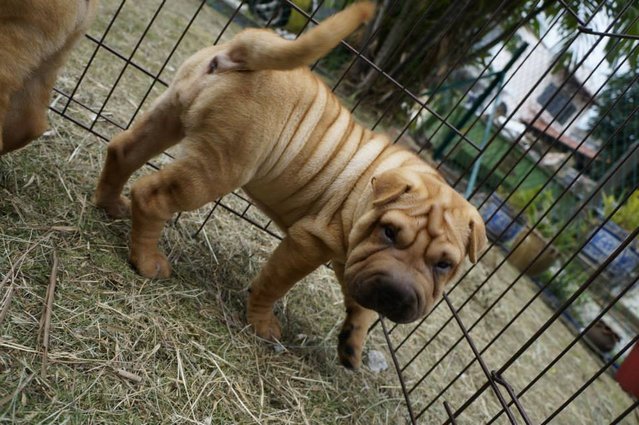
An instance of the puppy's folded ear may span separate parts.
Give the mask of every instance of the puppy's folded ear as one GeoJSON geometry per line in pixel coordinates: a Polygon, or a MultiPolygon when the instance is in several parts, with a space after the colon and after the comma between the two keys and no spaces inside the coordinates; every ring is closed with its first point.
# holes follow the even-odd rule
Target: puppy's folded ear
{"type": "Polygon", "coordinates": [[[373,205],[377,207],[395,201],[402,195],[410,191],[413,187],[412,182],[408,179],[406,175],[399,170],[393,169],[372,178],[371,182],[373,187],[373,205]]]}
{"type": "Polygon", "coordinates": [[[470,230],[469,239],[467,245],[467,251],[469,258],[472,263],[476,263],[480,254],[484,249],[487,243],[486,231],[484,223],[478,212],[474,208],[470,216],[470,220],[469,224],[470,230]]]}

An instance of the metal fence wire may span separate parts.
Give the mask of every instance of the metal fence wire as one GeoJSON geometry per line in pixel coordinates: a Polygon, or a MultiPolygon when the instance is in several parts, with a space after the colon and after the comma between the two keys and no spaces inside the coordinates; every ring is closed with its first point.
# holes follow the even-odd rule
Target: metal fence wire
{"type": "MultiPolygon", "coordinates": [[[[349,101],[353,113],[362,115],[371,128],[388,130],[396,142],[407,143],[442,172],[451,184],[477,206],[486,222],[491,242],[478,263],[466,268],[435,308],[417,324],[397,326],[381,318],[370,332],[382,332],[398,377],[410,423],[470,423],[464,415],[478,410],[486,423],[636,423],[639,401],[618,388],[591,395],[603,375],[612,377],[639,337],[638,245],[639,185],[639,98],[637,64],[639,1],[619,2],[605,14],[605,1],[500,1],[478,21],[469,40],[441,51],[437,61],[448,64],[421,89],[400,79],[397,64],[409,66],[411,57],[398,57],[392,65],[377,65],[370,46],[379,45],[383,25],[377,23],[353,44],[344,41],[332,58],[339,61],[338,67],[322,60],[313,67],[327,79],[335,92],[348,95],[356,87],[351,76],[369,74],[371,86],[349,101]],[[498,42],[486,47],[481,59],[470,63],[464,60],[476,46],[486,45],[496,31],[503,31],[498,42]],[[505,29],[496,22],[513,3],[521,9],[505,29]],[[612,347],[606,347],[593,335],[603,326],[612,336],[612,347]],[[554,11],[532,25],[529,16],[550,3],[554,11]],[[561,381],[561,394],[552,397],[540,389],[561,381]],[[587,356],[597,368],[583,369],[576,358],[587,356]],[[570,338],[557,341],[555,328],[568,329],[570,338]],[[381,103],[375,88],[385,87],[381,103]],[[608,398],[620,401],[614,405],[603,403],[608,398]]],[[[81,68],[74,69],[73,78],[58,86],[51,110],[107,142],[116,133],[129,127],[141,110],[166,87],[171,74],[188,52],[179,52],[195,21],[211,7],[222,18],[219,33],[209,35],[212,44],[231,37],[231,28],[250,26],[282,27],[290,38],[349,2],[316,0],[311,2],[224,0],[184,2],[189,18],[172,27],[173,46],[159,63],[146,60],[140,49],[162,31],[167,31],[164,10],[174,5],[166,0],[153,3],[154,9],[139,17],[138,39],[121,39],[118,26],[132,0],[115,0],[108,2],[108,16],[85,39],[81,68]],[[133,78],[141,88],[129,110],[113,114],[110,102],[123,90],[121,82],[133,78]],[[102,55],[118,70],[111,81],[99,81],[97,62],[102,55]],[[293,30],[289,24],[293,15],[303,19],[293,30]]],[[[473,1],[423,1],[403,33],[406,37],[394,48],[405,49],[429,28],[431,46],[440,42],[458,25],[458,18],[477,6],[473,1]]],[[[196,236],[221,207],[278,239],[281,233],[238,191],[213,203],[196,236]]],[[[397,16],[405,3],[398,0],[380,0],[379,4],[388,17],[397,16]]],[[[163,159],[149,164],[158,169],[163,159]]]]}

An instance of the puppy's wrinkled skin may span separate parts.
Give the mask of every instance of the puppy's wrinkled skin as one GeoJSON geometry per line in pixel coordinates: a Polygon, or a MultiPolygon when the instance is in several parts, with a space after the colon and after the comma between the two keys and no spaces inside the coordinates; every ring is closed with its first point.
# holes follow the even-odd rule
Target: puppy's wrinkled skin
{"type": "Polygon", "coordinates": [[[338,354],[343,365],[358,368],[367,330],[378,312],[397,322],[408,322],[422,317],[439,297],[467,254],[473,262],[485,245],[485,228],[477,211],[445,183],[438,173],[410,151],[391,144],[386,137],[360,127],[328,88],[303,65],[317,59],[374,13],[371,3],[357,3],[311,30],[295,42],[284,41],[267,31],[250,30],[239,34],[230,44],[202,49],[183,64],[169,88],[134,126],[112,140],[96,194],[96,204],[117,218],[128,214],[129,202],[120,194],[129,176],[153,156],[179,142],[184,146],[185,157],[134,183],[131,192],[132,230],[130,260],[142,275],[149,277],[168,277],[170,266],[157,246],[164,223],[176,212],[195,209],[241,186],[257,205],[287,233],[252,284],[247,307],[248,320],[259,336],[273,340],[281,337],[280,326],[272,307],[297,281],[330,260],[343,289],[347,315],[339,337],[338,354]]]}
{"type": "Polygon", "coordinates": [[[0,5],[0,155],[21,148],[42,134],[47,128],[46,114],[51,92],[59,70],[64,63],[72,47],[85,32],[93,19],[98,0],[1,0],[0,5]]]}

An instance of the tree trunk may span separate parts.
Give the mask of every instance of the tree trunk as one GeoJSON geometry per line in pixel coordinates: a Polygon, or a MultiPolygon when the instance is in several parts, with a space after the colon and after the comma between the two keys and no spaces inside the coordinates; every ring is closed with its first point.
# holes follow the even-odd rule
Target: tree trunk
{"type": "MultiPolygon", "coordinates": [[[[398,52],[396,48],[399,43],[406,37],[407,27],[410,20],[410,15],[414,13],[415,0],[406,0],[403,4],[399,17],[395,20],[394,24],[386,36],[382,45],[374,57],[375,64],[383,70],[391,57],[398,52]]],[[[380,74],[372,67],[366,66],[368,72],[357,87],[358,90],[367,91],[372,87],[373,83],[380,74]]]]}

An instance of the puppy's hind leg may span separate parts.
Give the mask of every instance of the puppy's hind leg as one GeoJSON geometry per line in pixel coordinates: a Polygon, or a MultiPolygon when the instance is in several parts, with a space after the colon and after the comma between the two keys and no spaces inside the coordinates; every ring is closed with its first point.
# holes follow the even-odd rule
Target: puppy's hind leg
{"type": "Polygon", "coordinates": [[[104,209],[109,216],[117,218],[130,215],[130,207],[128,199],[121,195],[123,189],[130,176],[147,161],[181,140],[183,136],[183,128],[179,117],[181,113],[180,108],[170,90],[160,97],[154,104],[149,111],[145,113],[127,130],[114,137],[109,143],[107,150],[107,157],[96,189],[95,200],[97,206],[104,209]]]}
{"type": "Polygon", "coordinates": [[[142,276],[166,278],[170,276],[170,267],[165,255],[157,247],[165,222],[176,212],[194,210],[246,183],[242,177],[227,171],[223,166],[208,158],[200,156],[196,153],[175,161],[158,172],[143,177],[134,184],[131,190],[131,207],[132,221],[130,255],[130,261],[142,276]]]}
{"type": "Polygon", "coordinates": [[[5,118],[9,107],[10,98],[10,94],[4,90],[6,89],[0,85],[0,155],[4,154],[4,143],[3,139],[5,118]]]}
{"type": "Polygon", "coordinates": [[[24,64],[12,56],[11,51],[5,49],[10,46],[13,46],[12,39],[5,34],[0,24],[0,155],[10,151],[7,134],[10,132],[9,126],[11,112],[12,96],[22,88],[26,74],[28,73],[31,63],[24,64]],[[14,67],[6,68],[8,64],[16,65],[14,67]]]}
{"type": "MultiPolygon", "coordinates": [[[[0,155],[4,154],[12,150],[13,143],[11,138],[13,115],[13,99],[17,93],[21,90],[24,82],[24,77],[20,72],[14,73],[7,73],[1,68],[4,61],[10,60],[0,46],[0,155]]],[[[0,37],[1,42],[3,37],[0,37]]]]}
{"type": "MultiPolygon", "coordinates": [[[[3,134],[4,149],[0,149],[0,152],[4,153],[21,148],[44,133],[48,126],[47,113],[52,91],[59,72],[65,62],[72,47],[79,36],[69,38],[58,51],[52,53],[45,59],[38,63],[22,64],[25,66],[19,67],[24,73],[20,88],[13,91],[11,96],[10,103],[4,124],[3,134]],[[31,68],[26,68],[28,64],[31,68]]],[[[14,83],[19,80],[14,77],[14,83]]],[[[0,93],[5,88],[0,87],[0,93]]]]}
{"type": "Polygon", "coordinates": [[[27,78],[22,87],[11,96],[10,105],[3,130],[4,153],[19,149],[41,136],[46,130],[48,126],[47,113],[52,90],[56,76],[56,69],[45,71],[48,61],[35,71],[27,78]]]}

